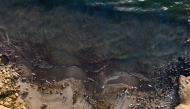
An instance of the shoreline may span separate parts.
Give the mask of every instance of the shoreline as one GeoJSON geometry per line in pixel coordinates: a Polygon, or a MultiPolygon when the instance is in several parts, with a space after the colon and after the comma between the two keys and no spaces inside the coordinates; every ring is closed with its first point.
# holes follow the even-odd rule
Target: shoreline
{"type": "MultiPolygon", "coordinates": [[[[166,98],[168,99],[159,98],[159,94],[155,96],[150,95],[149,93],[155,93],[155,91],[153,90],[141,92],[136,89],[140,87],[136,87],[130,86],[129,85],[121,83],[113,84],[108,84],[104,86],[100,92],[90,92],[84,88],[83,80],[75,79],[71,77],[66,78],[61,81],[52,80],[52,82],[48,83],[49,82],[44,82],[40,84],[36,84],[35,81],[33,82],[27,78],[29,77],[34,79],[37,75],[31,75],[32,72],[24,65],[19,65],[18,63],[14,69],[19,69],[20,77],[20,78],[17,82],[21,85],[20,89],[21,91],[20,96],[25,102],[26,109],[42,108],[44,105],[44,109],[57,109],[61,107],[65,109],[75,108],[78,109],[86,109],[90,108],[97,109],[106,109],[129,108],[137,108],[145,107],[149,108],[164,107],[165,109],[169,109],[170,105],[172,105],[172,99],[166,98]],[[66,98],[68,99],[63,103],[62,103],[65,99],[66,98]],[[22,94],[23,92],[27,93],[23,95],[22,94]],[[159,103],[158,100],[162,100],[159,103]]],[[[91,85],[90,88],[92,88],[91,85]]]]}

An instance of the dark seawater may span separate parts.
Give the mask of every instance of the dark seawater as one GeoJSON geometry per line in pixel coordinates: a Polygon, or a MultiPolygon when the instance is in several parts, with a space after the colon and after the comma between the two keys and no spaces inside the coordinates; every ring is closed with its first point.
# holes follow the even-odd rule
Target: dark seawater
{"type": "Polygon", "coordinates": [[[189,30],[189,9],[190,1],[186,0],[180,0],[182,1],[174,0],[171,1],[167,0],[13,0],[0,1],[0,26],[5,29],[13,45],[20,47],[23,49],[22,55],[26,58],[34,61],[36,57],[40,57],[48,62],[51,66],[63,66],[67,65],[72,66],[74,65],[90,71],[98,69],[105,65],[111,66],[114,69],[145,74],[151,70],[153,66],[165,66],[169,60],[170,61],[180,55],[189,55],[189,45],[184,43],[186,37],[190,37],[189,30]]]}

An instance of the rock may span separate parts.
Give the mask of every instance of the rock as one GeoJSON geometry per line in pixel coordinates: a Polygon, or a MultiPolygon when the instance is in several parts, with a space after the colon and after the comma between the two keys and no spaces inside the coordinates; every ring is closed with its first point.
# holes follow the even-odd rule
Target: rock
{"type": "Polygon", "coordinates": [[[4,80],[4,83],[7,84],[7,80],[4,80]]]}
{"type": "Polygon", "coordinates": [[[26,107],[24,106],[20,109],[26,109],[26,107]]]}
{"type": "Polygon", "coordinates": [[[11,109],[6,107],[5,107],[1,105],[0,104],[0,109],[11,109]]]}
{"type": "Polygon", "coordinates": [[[0,105],[4,104],[3,103],[3,101],[0,101],[0,105]]]}
{"type": "Polygon", "coordinates": [[[60,95],[64,94],[62,93],[64,92],[60,92],[60,95]]]}
{"type": "Polygon", "coordinates": [[[190,76],[186,77],[184,76],[180,76],[179,81],[179,89],[180,103],[177,107],[174,108],[177,109],[190,109],[190,85],[189,80],[190,82],[190,76]]]}
{"type": "Polygon", "coordinates": [[[8,79],[12,77],[8,74],[9,75],[7,75],[4,77],[8,79]]]}
{"type": "Polygon", "coordinates": [[[29,85],[33,88],[34,88],[34,85],[32,84],[29,85]]]}
{"type": "Polygon", "coordinates": [[[3,75],[6,71],[4,68],[2,71],[3,75]]]}
{"type": "Polygon", "coordinates": [[[11,75],[16,79],[18,79],[20,75],[17,73],[15,72],[11,75]]]}
{"type": "Polygon", "coordinates": [[[2,104],[6,107],[9,107],[11,105],[7,102],[5,102],[2,104]]]}
{"type": "Polygon", "coordinates": [[[46,109],[47,108],[47,104],[45,103],[43,103],[41,107],[41,109],[46,109]]]}
{"type": "Polygon", "coordinates": [[[42,87],[42,89],[43,91],[47,89],[46,87],[42,87]]]}
{"type": "Polygon", "coordinates": [[[14,104],[14,107],[17,109],[17,108],[22,109],[23,109],[24,103],[24,101],[22,99],[18,98],[14,104]]]}
{"type": "Polygon", "coordinates": [[[20,95],[17,93],[15,93],[15,96],[18,97],[20,95]]]}
{"type": "Polygon", "coordinates": [[[17,87],[15,88],[20,88],[21,85],[19,84],[15,86],[17,87]]]}
{"type": "Polygon", "coordinates": [[[16,89],[17,92],[20,92],[20,89],[16,89]]]}
{"type": "Polygon", "coordinates": [[[15,99],[18,98],[14,95],[11,95],[12,100],[13,99],[15,99]]]}
{"type": "Polygon", "coordinates": [[[7,102],[11,102],[13,100],[11,98],[7,98],[6,100],[7,102]]]}
{"type": "Polygon", "coordinates": [[[64,89],[66,87],[64,83],[60,86],[64,89]]]}
{"type": "Polygon", "coordinates": [[[26,81],[27,79],[28,78],[24,77],[23,76],[22,81],[26,81]]]}
{"type": "Polygon", "coordinates": [[[21,94],[26,95],[29,93],[28,90],[23,90],[23,93],[21,94]]]}

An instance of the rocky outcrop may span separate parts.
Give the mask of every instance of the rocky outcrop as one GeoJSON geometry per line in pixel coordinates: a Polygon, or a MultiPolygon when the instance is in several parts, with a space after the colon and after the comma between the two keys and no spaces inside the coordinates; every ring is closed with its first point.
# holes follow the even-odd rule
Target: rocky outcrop
{"type": "Polygon", "coordinates": [[[19,77],[19,75],[14,69],[7,66],[0,66],[0,105],[1,105],[0,109],[26,109],[24,101],[20,98],[20,84],[19,86],[17,82],[16,82],[19,77]],[[4,108],[5,107],[7,108],[4,108]]]}
{"type": "Polygon", "coordinates": [[[186,77],[184,76],[180,76],[179,83],[179,89],[180,103],[177,107],[174,108],[176,109],[190,109],[190,76],[186,77]]]}

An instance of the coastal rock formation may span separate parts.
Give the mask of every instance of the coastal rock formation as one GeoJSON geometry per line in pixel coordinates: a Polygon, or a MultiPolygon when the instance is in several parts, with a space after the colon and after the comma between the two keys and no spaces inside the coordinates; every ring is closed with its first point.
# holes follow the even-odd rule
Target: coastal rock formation
{"type": "Polygon", "coordinates": [[[186,77],[181,75],[179,81],[179,91],[180,101],[181,101],[179,105],[176,107],[174,108],[177,109],[190,109],[190,76],[186,77]]]}
{"type": "Polygon", "coordinates": [[[20,85],[15,81],[19,78],[19,74],[12,68],[7,66],[0,66],[0,109],[26,109],[24,102],[20,97],[19,95],[20,91],[20,85]]]}

